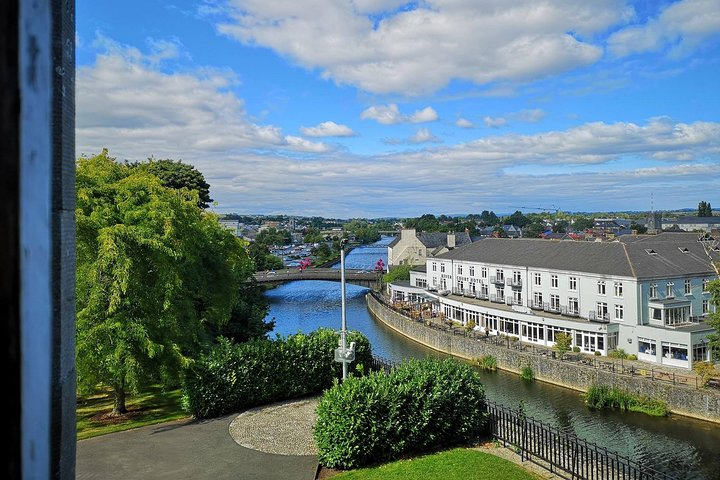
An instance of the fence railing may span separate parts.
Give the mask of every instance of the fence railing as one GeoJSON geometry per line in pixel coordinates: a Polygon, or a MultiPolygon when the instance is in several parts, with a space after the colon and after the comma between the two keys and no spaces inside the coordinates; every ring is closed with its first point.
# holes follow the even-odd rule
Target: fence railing
{"type": "MultiPolygon", "coordinates": [[[[493,402],[486,401],[488,416],[488,433],[507,447],[512,445],[523,461],[527,460],[540,466],[559,476],[582,480],[671,480],[673,477],[612,451],[526,415],[521,411],[511,409],[493,402]]],[[[388,373],[398,364],[391,360],[373,355],[371,370],[388,373]]]]}
{"type": "Polygon", "coordinates": [[[521,412],[491,402],[487,402],[491,435],[504,444],[513,446],[520,455],[522,460],[528,460],[560,476],[565,476],[572,479],[591,480],[672,480],[672,476],[632,460],[597,444],[579,438],[533,418],[527,416],[521,412]]]}

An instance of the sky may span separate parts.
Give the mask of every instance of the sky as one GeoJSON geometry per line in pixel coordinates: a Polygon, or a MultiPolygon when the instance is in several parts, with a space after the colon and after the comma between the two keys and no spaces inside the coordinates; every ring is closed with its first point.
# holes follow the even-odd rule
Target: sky
{"type": "Polygon", "coordinates": [[[117,160],[173,159],[194,165],[206,176],[217,213],[316,215],[337,218],[418,216],[425,213],[448,214],[525,211],[614,211],[695,208],[702,199],[720,207],[720,0],[430,0],[426,1],[378,0],[78,0],[77,9],[76,155],[94,156],[106,147],[117,160]]]}

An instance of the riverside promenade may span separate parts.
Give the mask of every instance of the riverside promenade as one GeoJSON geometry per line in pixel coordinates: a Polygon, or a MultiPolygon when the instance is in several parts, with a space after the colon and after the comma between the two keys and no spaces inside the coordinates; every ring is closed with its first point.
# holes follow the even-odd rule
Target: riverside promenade
{"type": "Polygon", "coordinates": [[[658,399],[666,402],[673,413],[713,422],[720,423],[720,390],[701,387],[694,374],[678,369],[653,367],[643,362],[592,357],[579,354],[570,354],[568,359],[553,358],[554,351],[544,347],[536,346],[502,337],[480,335],[428,318],[413,318],[400,309],[394,308],[387,298],[374,292],[369,292],[366,297],[369,310],[376,319],[397,332],[419,343],[438,351],[469,360],[475,360],[485,355],[496,357],[498,368],[518,374],[524,366],[529,366],[538,380],[584,392],[593,384],[615,386],[633,394],[658,399]]]}

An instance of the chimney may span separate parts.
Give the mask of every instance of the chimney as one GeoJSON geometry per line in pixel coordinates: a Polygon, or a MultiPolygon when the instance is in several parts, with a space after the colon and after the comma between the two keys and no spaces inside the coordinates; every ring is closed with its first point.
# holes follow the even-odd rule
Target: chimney
{"type": "Polygon", "coordinates": [[[454,232],[452,233],[448,233],[447,238],[447,246],[450,250],[451,249],[455,248],[455,234],[454,232]]]}
{"type": "Polygon", "coordinates": [[[416,230],[414,229],[402,229],[400,238],[403,239],[408,239],[415,238],[416,236],[416,230]]]}

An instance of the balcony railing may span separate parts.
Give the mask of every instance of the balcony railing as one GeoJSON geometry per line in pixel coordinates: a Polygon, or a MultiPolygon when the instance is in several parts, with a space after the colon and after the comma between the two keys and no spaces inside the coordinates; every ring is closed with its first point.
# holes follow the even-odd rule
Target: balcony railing
{"type": "Polygon", "coordinates": [[[520,279],[516,279],[508,277],[505,280],[505,284],[512,287],[522,287],[522,280],[520,279]]]}
{"type": "Polygon", "coordinates": [[[556,313],[560,313],[560,305],[558,304],[548,303],[544,303],[543,308],[543,310],[550,312],[556,313]]]}
{"type": "Polygon", "coordinates": [[[522,305],[522,301],[521,299],[517,299],[511,296],[509,296],[505,298],[505,303],[508,305],[522,305]]]}
{"type": "Polygon", "coordinates": [[[601,323],[609,323],[609,313],[599,314],[594,310],[590,310],[588,316],[588,320],[601,323]]]}
{"type": "Polygon", "coordinates": [[[504,303],[504,297],[493,294],[490,295],[490,300],[491,302],[500,303],[504,303]]]}
{"type": "Polygon", "coordinates": [[[488,293],[478,292],[476,294],[476,298],[482,300],[488,300],[489,298],[488,293]]]}
{"type": "Polygon", "coordinates": [[[536,302],[533,300],[528,300],[528,307],[532,308],[530,309],[542,310],[543,306],[542,302],[536,302]]]}

